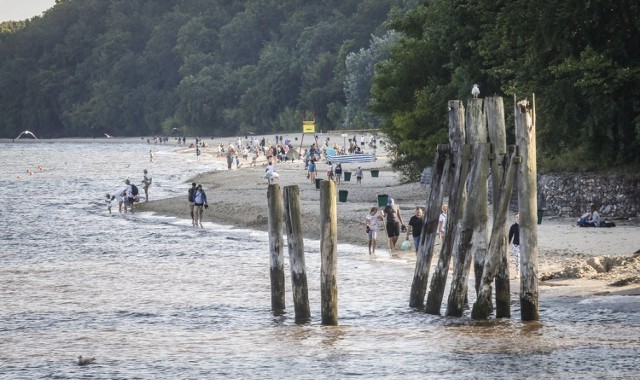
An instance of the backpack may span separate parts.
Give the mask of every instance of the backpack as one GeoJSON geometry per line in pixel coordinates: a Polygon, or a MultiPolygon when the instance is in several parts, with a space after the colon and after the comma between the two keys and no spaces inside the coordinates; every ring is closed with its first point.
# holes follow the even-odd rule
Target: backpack
{"type": "Polygon", "coordinates": [[[138,195],[139,192],[137,187],[133,184],[131,184],[131,194],[134,196],[138,195]]]}

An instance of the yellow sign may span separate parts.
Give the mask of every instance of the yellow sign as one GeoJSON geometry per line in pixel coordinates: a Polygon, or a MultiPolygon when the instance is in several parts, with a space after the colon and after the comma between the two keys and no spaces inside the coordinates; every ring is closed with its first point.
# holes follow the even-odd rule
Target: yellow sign
{"type": "Polygon", "coordinates": [[[303,121],[303,133],[315,133],[315,120],[310,120],[308,121],[303,121]]]}

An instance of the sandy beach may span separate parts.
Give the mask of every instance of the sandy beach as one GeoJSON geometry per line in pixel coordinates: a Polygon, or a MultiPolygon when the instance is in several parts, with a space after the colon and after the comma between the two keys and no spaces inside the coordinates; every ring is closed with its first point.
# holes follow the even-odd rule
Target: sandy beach
{"type": "MultiPolygon", "coordinates": [[[[640,227],[635,223],[620,221],[615,228],[578,228],[574,219],[547,217],[537,226],[540,287],[549,286],[571,294],[640,294],[640,227]]],[[[367,237],[364,226],[364,219],[370,208],[377,205],[378,195],[386,195],[394,199],[399,206],[403,220],[407,224],[417,205],[425,206],[429,188],[418,183],[400,183],[400,176],[391,170],[383,145],[376,150],[377,161],[358,164],[343,164],[343,170],[353,172],[351,180],[338,185],[338,190],[348,190],[347,202],[337,202],[338,218],[338,241],[363,247],[363,254],[367,253],[367,237]],[[358,165],[365,171],[361,185],[356,183],[354,171],[358,165]],[[372,177],[371,169],[379,170],[379,177],[372,177]]],[[[203,221],[267,231],[267,182],[263,177],[267,163],[265,156],[260,156],[255,167],[249,167],[250,158],[238,169],[214,171],[202,174],[191,180],[204,186],[209,202],[203,221]]],[[[320,240],[319,191],[307,178],[303,160],[276,164],[280,186],[299,185],[304,238],[320,240]]],[[[141,203],[137,210],[189,219],[187,191],[191,184],[185,183],[184,196],[141,203]]],[[[216,157],[218,141],[227,145],[236,138],[205,140],[209,147],[202,149],[202,153],[226,165],[225,157],[216,157]]],[[[384,232],[379,232],[376,257],[390,257],[384,232]]],[[[413,248],[409,251],[397,251],[392,255],[393,259],[415,261],[413,248]]],[[[339,134],[319,134],[319,141],[329,138],[330,144],[342,144],[344,137],[339,134]]],[[[326,163],[318,163],[318,178],[326,179],[326,163]]],[[[297,150],[302,134],[289,134],[284,137],[292,140],[297,150]]],[[[194,148],[176,146],[180,153],[194,154],[194,148]]],[[[305,135],[304,149],[311,145],[313,136],[305,135]]],[[[440,247],[438,243],[435,248],[434,266],[440,247]]]]}

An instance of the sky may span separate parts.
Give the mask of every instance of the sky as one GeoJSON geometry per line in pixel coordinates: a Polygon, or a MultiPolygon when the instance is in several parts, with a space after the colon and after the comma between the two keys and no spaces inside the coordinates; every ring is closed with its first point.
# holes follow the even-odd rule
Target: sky
{"type": "Polygon", "coordinates": [[[9,21],[11,20],[16,21],[28,19],[34,16],[41,16],[41,13],[55,5],[55,0],[0,0],[0,22],[9,21]]]}

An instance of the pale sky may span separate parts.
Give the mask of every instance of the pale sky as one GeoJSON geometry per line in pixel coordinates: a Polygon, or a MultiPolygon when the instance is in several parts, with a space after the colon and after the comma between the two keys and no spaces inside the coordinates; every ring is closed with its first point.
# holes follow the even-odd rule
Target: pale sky
{"type": "Polygon", "coordinates": [[[55,5],[55,0],[0,0],[0,22],[13,20],[14,21],[29,19],[34,16],[41,16],[41,13],[55,5]]]}

